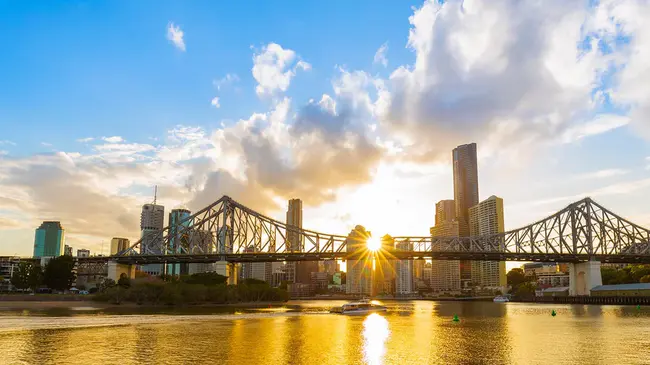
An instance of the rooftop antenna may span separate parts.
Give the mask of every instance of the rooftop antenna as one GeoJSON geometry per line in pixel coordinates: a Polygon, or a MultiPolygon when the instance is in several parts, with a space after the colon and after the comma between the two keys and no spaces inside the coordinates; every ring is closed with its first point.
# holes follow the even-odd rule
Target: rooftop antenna
{"type": "Polygon", "coordinates": [[[154,205],[156,205],[157,199],[157,185],[155,185],[154,194],[153,206],[154,205]]]}

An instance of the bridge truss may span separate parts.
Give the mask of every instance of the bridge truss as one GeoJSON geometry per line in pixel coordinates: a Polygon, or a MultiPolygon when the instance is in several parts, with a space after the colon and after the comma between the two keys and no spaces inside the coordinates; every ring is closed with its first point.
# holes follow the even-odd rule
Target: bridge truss
{"type": "MultiPolygon", "coordinates": [[[[421,237],[401,236],[389,238],[396,243],[408,243],[408,250],[398,250],[393,247],[384,248],[386,254],[396,259],[426,258],[459,260],[540,261],[575,262],[594,260],[605,262],[650,262],[650,231],[627,220],[604,208],[589,198],[574,203],[546,218],[524,227],[499,234],[470,237],[421,237]]],[[[346,236],[321,233],[289,225],[268,217],[240,204],[229,197],[225,196],[179,224],[148,235],[111,259],[124,263],[213,262],[219,261],[240,262],[263,261],[306,261],[336,259],[355,259],[368,254],[361,249],[353,248],[346,236]]]]}

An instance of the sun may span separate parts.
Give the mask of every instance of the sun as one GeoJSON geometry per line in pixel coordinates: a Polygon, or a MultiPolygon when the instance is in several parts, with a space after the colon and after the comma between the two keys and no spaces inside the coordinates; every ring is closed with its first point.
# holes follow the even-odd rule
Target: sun
{"type": "Polygon", "coordinates": [[[368,250],[375,252],[379,250],[381,247],[381,243],[379,239],[380,238],[370,237],[367,241],[367,246],[368,250]]]}

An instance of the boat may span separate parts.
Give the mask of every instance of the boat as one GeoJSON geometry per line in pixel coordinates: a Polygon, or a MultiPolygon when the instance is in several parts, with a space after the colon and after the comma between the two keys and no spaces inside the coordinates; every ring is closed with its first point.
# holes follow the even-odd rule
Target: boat
{"type": "Polygon", "coordinates": [[[388,309],[384,306],[372,303],[371,300],[363,299],[356,302],[351,302],[339,307],[332,308],[329,313],[336,313],[350,315],[361,315],[371,313],[380,312],[384,312],[388,309]]]}
{"type": "Polygon", "coordinates": [[[508,297],[504,296],[498,296],[493,299],[494,302],[508,302],[510,301],[508,297]]]}

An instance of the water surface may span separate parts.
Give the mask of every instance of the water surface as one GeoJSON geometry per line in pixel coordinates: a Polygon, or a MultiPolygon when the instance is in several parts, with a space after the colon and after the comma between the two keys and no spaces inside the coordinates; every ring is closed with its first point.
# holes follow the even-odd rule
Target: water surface
{"type": "Polygon", "coordinates": [[[328,364],[462,364],[471,363],[504,364],[650,364],[650,309],[631,306],[559,305],[477,302],[384,302],[389,308],[388,313],[363,316],[346,316],[327,313],[328,308],[344,302],[326,301],[291,301],[288,305],[265,308],[195,308],[173,309],[127,308],[100,310],[89,308],[41,311],[0,310],[0,364],[328,364]],[[550,316],[553,308],[558,316],[550,316]],[[459,322],[451,321],[458,314],[459,322]]]}

